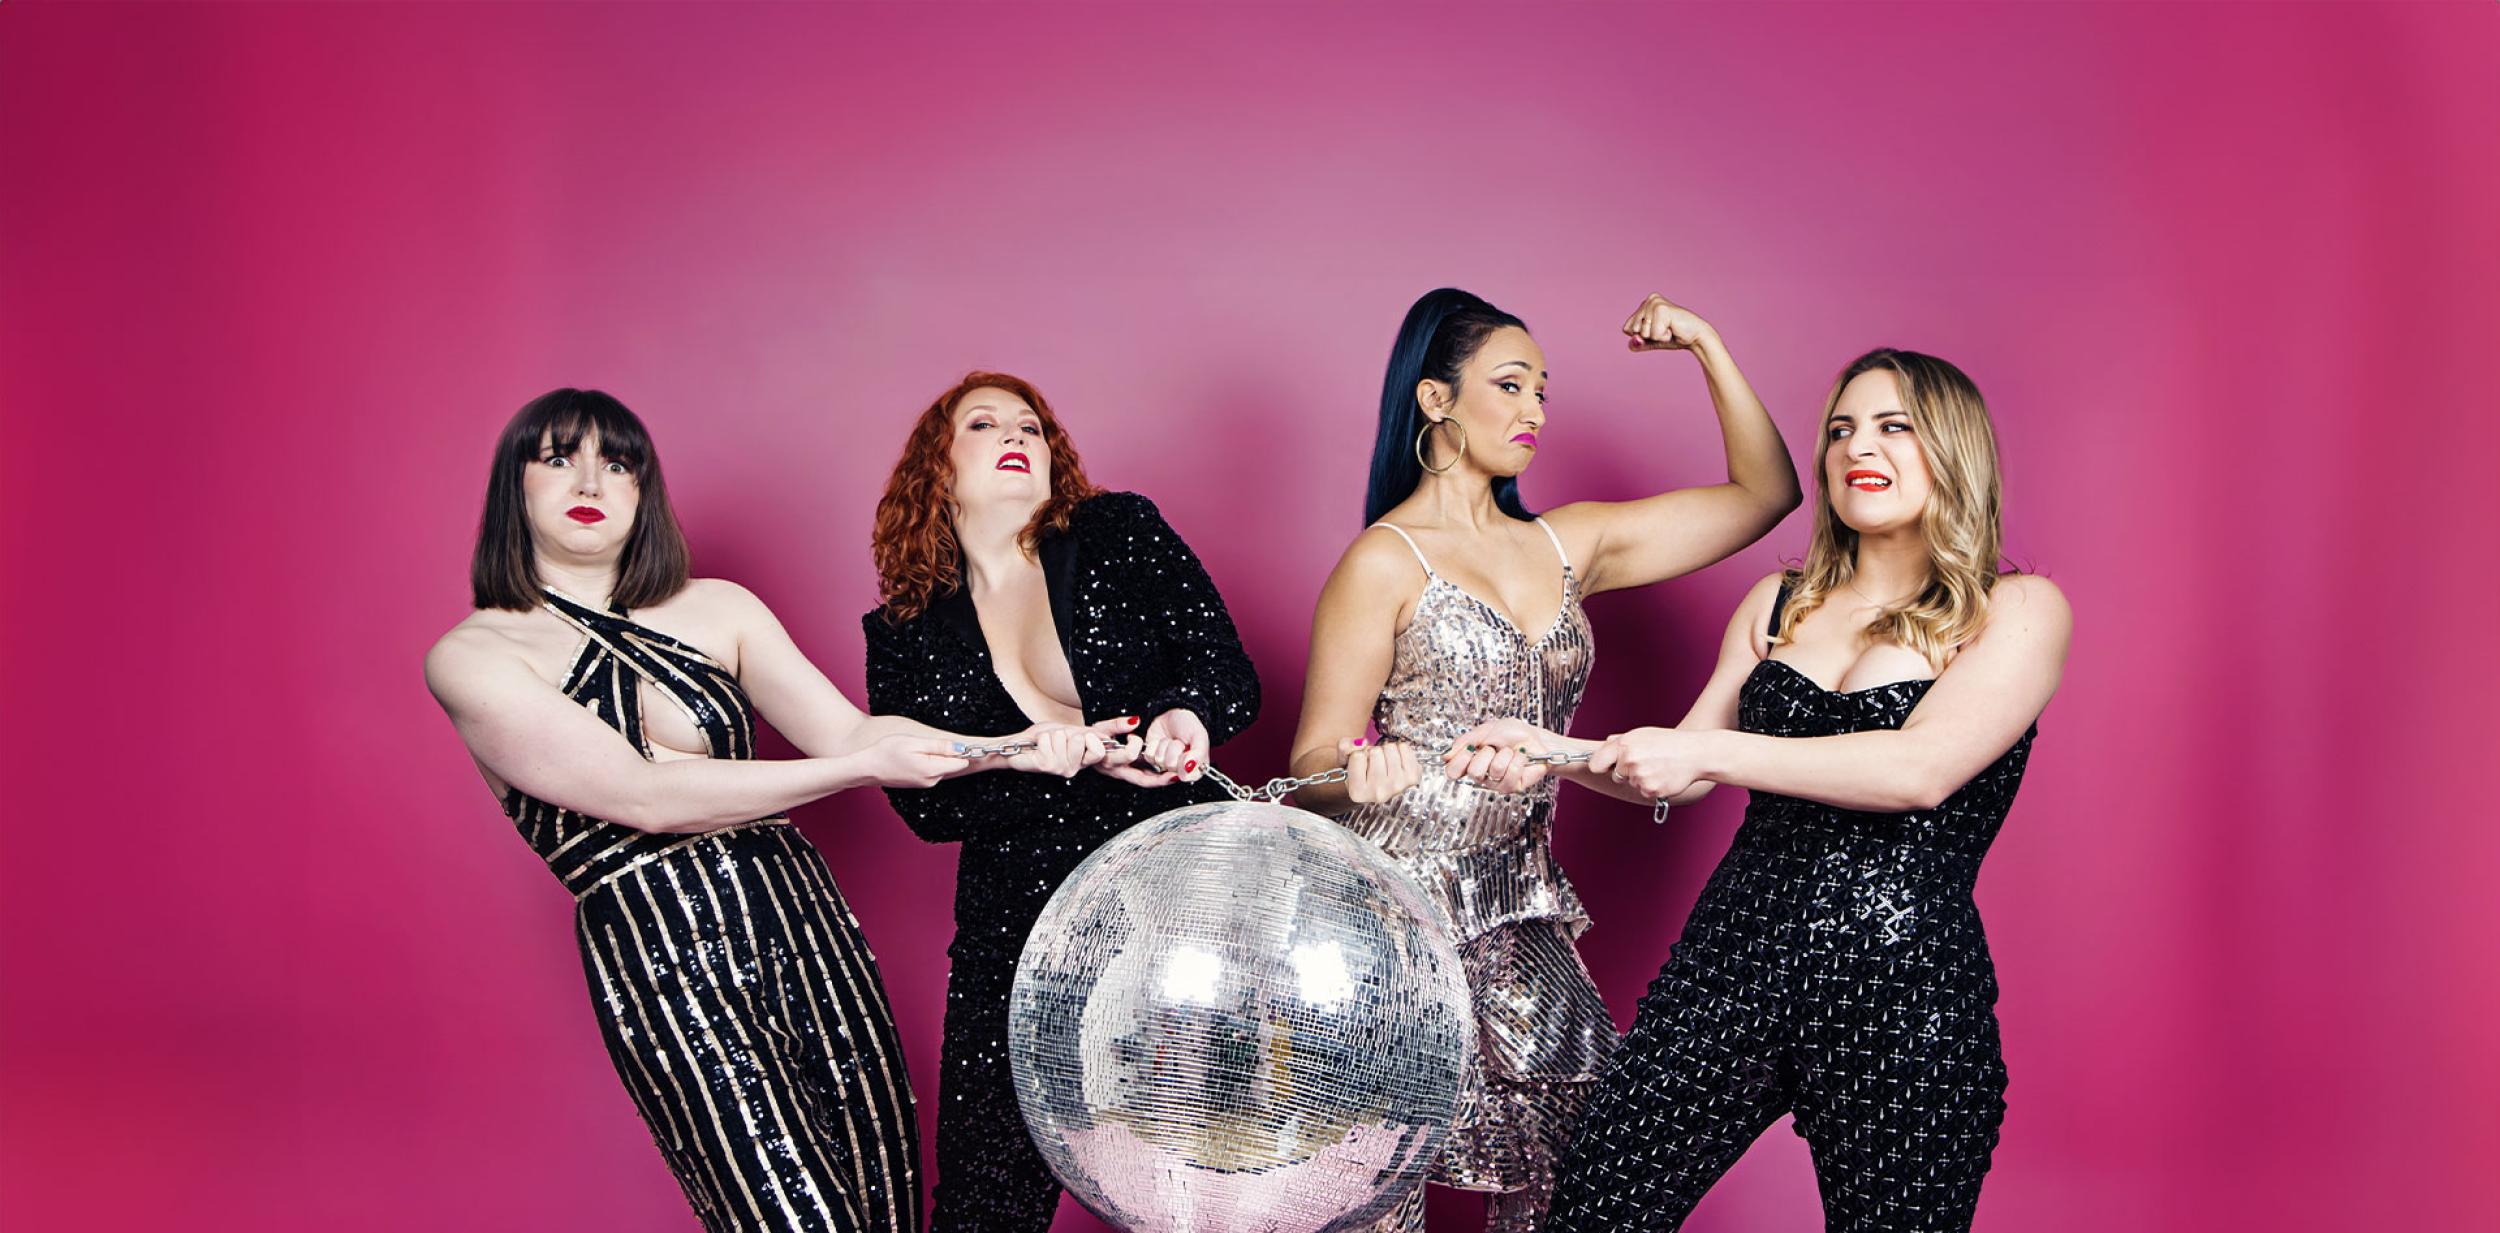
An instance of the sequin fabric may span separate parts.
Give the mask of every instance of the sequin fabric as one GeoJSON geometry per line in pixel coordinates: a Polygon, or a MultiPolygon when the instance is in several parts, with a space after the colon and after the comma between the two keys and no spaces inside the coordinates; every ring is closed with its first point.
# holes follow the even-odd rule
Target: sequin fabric
{"type": "MultiPolygon", "coordinates": [[[[914,832],[928,841],[960,844],[940,1083],[934,1229],[1012,1232],[1048,1229],[1060,1190],[1025,1129],[1014,1091],[1007,1050],[1008,1006],[1015,965],[1034,921],[1067,874],[1111,836],[1166,810],[1225,798],[1210,781],[1143,788],[1088,771],[1070,779],[1010,772],[965,776],[925,789],[889,789],[888,800],[914,832]]],[[[1089,722],[1187,708],[1201,719],[1215,744],[1229,740],[1256,718],[1259,684],[1221,597],[1199,561],[1146,497],[1108,492],[1080,505],[1064,535],[1046,537],[1039,547],[1057,628],[1089,722]]],[[[958,590],[908,622],[889,622],[883,608],[865,614],[869,708],[966,734],[1000,737],[1031,725],[997,678],[968,593],[958,590]]]]}
{"type": "MultiPolygon", "coordinates": [[[[1492,1192],[1487,1227],[1497,1231],[1534,1229],[1550,1196],[1554,1165],[1616,1040],[1613,1023],[1573,942],[1590,920],[1549,849],[1558,780],[1549,779],[1526,794],[1499,794],[1444,775],[1437,760],[1426,758],[1422,782],[1395,799],[1352,808],[1340,821],[1376,843],[1422,886],[1451,922],[1465,968],[1479,1028],[1449,1146],[1434,1172],[1435,1182],[1492,1192]]],[[[1574,573],[1562,548],[1563,602],[1551,627],[1533,639],[1495,608],[1438,574],[1404,531],[1390,525],[1412,548],[1428,579],[1408,626],[1396,637],[1390,674],[1374,709],[1374,723],[1382,737],[1437,750],[1488,718],[1517,717],[1553,730],[1567,730],[1593,664],[1594,644],[1574,573]]],[[[1419,1229],[1423,1210],[1419,1196],[1381,1223],[1382,1229],[1419,1229]]]]}
{"type": "MultiPolygon", "coordinates": [[[[1713,872],[1598,1092],[1566,1163],[1549,1230],[1673,1230],[1759,1134],[1786,1113],[1811,1147],[1830,1230],[1858,1233],[1968,1229],[1999,1132],[2006,1081],[1994,1012],[1997,987],[1972,893],[1980,863],[2012,804],[2036,728],[1935,809],[1871,814],[1757,791],[1728,853],[1713,872]]],[[[1930,687],[1915,680],[1842,693],[1824,689],[1784,662],[1763,660],[1741,688],[1741,730],[1786,738],[1900,728],[1930,687]]]]}
{"type": "MultiPolygon", "coordinates": [[[[576,931],[594,1008],[611,1061],[706,1230],[913,1233],[918,1227],[917,1126],[908,1078],[874,957],[816,849],[780,816],[698,835],[648,834],[553,806],[515,790],[504,801],[523,837],[576,896],[576,931]]],[[[753,757],[752,713],[736,678],[701,651],[630,620],[551,591],[544,605],[583,633],[563,689],[650,755],[641,720],[643,681],[695,720],[717,759],[753,757]]]]}

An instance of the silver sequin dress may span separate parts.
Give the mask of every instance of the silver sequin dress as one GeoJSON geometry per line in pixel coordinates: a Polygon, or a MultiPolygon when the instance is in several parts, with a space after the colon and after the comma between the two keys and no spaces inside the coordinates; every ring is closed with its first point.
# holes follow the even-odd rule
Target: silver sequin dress
{"type": "MultiPolygon", "coordinates": [[[[1464,1189],[1494,1191],[1488,1229],[1527,1230],[1539,1223],[1553,1188],[1553,1168],[1617,1039],[1611,1019],[1573,943],[1590,919],[1550,851],[1558,779],[1549,778],[1526,794],[1500,794],[1445,776],[1438,759],[1426,757],[1421,782],[1396,799],[1354,807],[1340,821],[1381,846],[1444,909],[1460,948],[1480,1029],[1450,1145],[1435,1170],[1434,1181],[1464,1189]]],[[[1555,731],[1567,730],[1593,664],[1594,644],[1575,574],[1552,529],[1538,520],[1563,562],[1563,603],[1550,629],[1534,639],[1489,604],[1439,575],[1405,531],[1383,522],[1413,549],[1428,578],[1409,625],[1396,636],[1391,671],[1372,716],[1381,737],[1436,751],[1489,718],[1516,717],[1555,731]]],[[[1413,1200],[1382,1223],[1384,1228],[1421,1228],[1421,1187],[1413,1200]]]]}

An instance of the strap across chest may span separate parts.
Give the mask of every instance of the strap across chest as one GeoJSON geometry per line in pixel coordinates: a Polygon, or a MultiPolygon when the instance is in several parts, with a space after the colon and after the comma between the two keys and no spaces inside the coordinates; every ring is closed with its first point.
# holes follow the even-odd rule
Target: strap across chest
{"type": "Polygon", "coordinates": [[[754,754],[751,716],[743,689],[725,667],[696,647],[612,612],[602,611],[548,588],[543,606],[580,631],[584,640],[565,682],[565,692],[626,735],[646,757],[651,753],[642,725],[640,684],[647,683],[678,707],[704,735],[712,757],[748,759],[754,754]]]}

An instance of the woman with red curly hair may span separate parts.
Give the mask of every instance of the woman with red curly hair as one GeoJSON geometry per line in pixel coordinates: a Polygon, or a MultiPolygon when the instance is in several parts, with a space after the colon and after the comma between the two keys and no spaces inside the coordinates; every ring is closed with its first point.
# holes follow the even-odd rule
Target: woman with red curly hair
{"type": "Polygon", "coordinates": [[[1007,1060],[1007,1003],[1016,960],[1032,924],[1062,879],[1105,840],[1153,814],[1222,796],[1202,779],[1211,749],[1246,728],[1257,712],[1260,686],[1223,602],[1199,561],[1144,496],[1101,491],[1087,480],[1073,443],[1037,389],[1013,375],[974,371],[940,396],[918,417],[878,508],[873,549],[884,602],[865,616],[870,708],[969,734],[1011,734],[1041,723],[1083,724],[1124,739],[1085,776],[975,776],[887,792],[896,810],[924,840],[961,843],[943,1052],[934,1230],[1039,1231],[1049,1228],[1059,1189],[1022,1125],[1007,1060]]]}

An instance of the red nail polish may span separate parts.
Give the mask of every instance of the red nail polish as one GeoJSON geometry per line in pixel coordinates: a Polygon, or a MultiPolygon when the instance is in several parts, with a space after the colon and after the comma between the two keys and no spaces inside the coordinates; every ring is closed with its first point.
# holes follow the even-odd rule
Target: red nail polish
{"type": "Polygon", "coordinates": [[[1193,759],[1185,764],[1184,768],[1184,772],[1194,771],[1198,765],[1193,759]]]}

